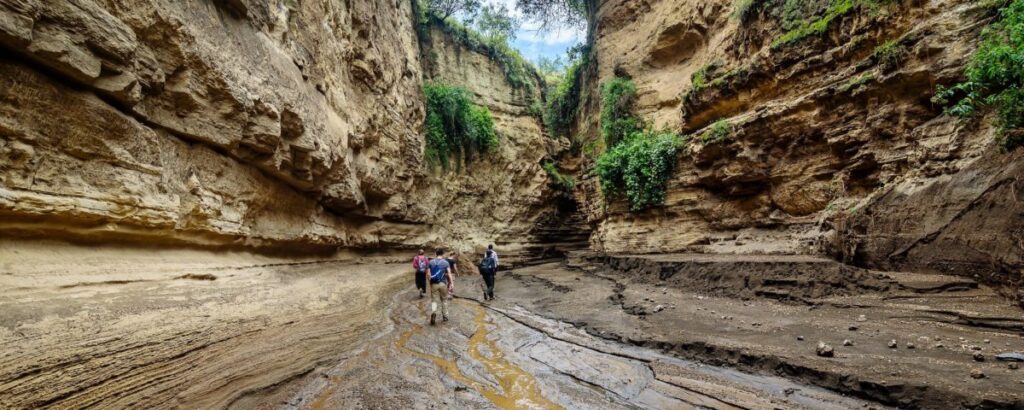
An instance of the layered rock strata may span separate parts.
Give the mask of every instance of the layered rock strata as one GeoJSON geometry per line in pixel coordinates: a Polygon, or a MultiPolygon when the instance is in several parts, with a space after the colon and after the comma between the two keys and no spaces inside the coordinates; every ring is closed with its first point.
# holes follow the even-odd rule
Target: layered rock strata
{"type": "MultiPolygon", "coordinates": [[[[665,127],[690,136],[669,185],[665,206],[640,214],[629,213],[624,203],[586,207],[589,221],[595,226],[591,247],[603,251],[653,253],[685,250],[724,253],[830,253],[868,267],[926,269],[958,274],[981,273],[999,283],[1019,283],[1024,249],[1020,244],[1020,155],[1000,152],[988,121],[965,121],[948,117],[929,100],[937,85],[956,83],[976,46],[979,30],[994,18],[993,10],[971,1],[895,2],[873,8],[855,1],[852,10],[822,21],[825,31],[787,44],[774,2],[756,2],[752,12],[740,19],[737,2],[724,0],[708,2],[684,1],[602,1],[594,19],[595,86],[615,76],[631,77],[639,89],[638,114],[656,127],[665,127]]],[[[595,177],[577,191],[582,203],[601,204],[595,177]]],[[[595,140],[599,130],[590,121],[580,125],[595,140]]],[[[583,111],[595,116],[600,103],[593,100],[583,111]]]]}
{"type": "Polygon", "coordinates": [[[554,212],[540,161],[550,148],[537,119],[527,114],[528,96],[538,90],[512,91],[498,64],[442,35],[420,43],[412,2],[173,1],[73,0],[75,1],[0,1],[0,45],[5,53],[0,65],[0,172],[0,221],[8,235],[219,246],[310,249],[413,247],[429,243],[466,248],[495,241],[512,251],[530,246],[534,224],[554,212]],[[470,89],[494,114],[502,149],[460,173],[431,170],[423,161],[423,140],[419,133],[424,114],[421,86],[425,70],[421,47],[429,47],[441,56],[435,75],[470,89]]]}

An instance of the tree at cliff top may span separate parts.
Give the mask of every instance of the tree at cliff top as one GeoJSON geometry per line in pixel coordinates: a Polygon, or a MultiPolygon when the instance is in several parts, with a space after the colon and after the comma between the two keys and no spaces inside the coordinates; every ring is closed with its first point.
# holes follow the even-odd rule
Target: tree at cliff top
{"type": "Polygon", "coordinates": [[[517,0],[517,6],[528,19],[539,22],[542,28],[549,28],[561,26],[566,26],[579,28],[587,26],[588,18],[596,8],[596,0],[517,0]]]}
{"type": "Polygon", "coordinates": [[[462,14],[470,18],[475,15],[480,7],[480,0],[425,0],[426,9],[443,20],[458,14],[462,14]]]}
{"type": "Polygon", "coordinates": [[[421,39],[429,44],[430,30],[432,26],[440,28],[454,40],[468,48],[488,56],[501,67],[509,84],[515,89],[528,89],[537,85],[537,75],[520,53],[509,45],[519,24],[504,7],[485,6],[474,26],[473,19],[481,11],[479,7],[473,9],[471,15],[466,12],[458,12],[448,17],[438,13],[430,6],[431,2],[418,2],[420,12],[418,30],[421,39]],[[461,23],[456,16],[464,17],[461,23]]]}
{"type": "Polygon", "coordinates": [[[505,44],[515,39],[515,33],[520,23],[514,18],[504,4],[496,6],[488,4],[482,8],[479,17],[476,22],[478,31],[491,43],[501,43],[505,44]]]}
{"type": "Polygon", "coordinates": [[[999,10],[998,19],[982,31],[982,40],[978,50],[966,68],[965,73],[966,80],[949,88],[939,87],[934,98],[935,103],[947,106],[946,112],[950,114],[965,117],[974,115],[979,109],[990,107],[996,110],[999,136],[1005,149],[1012,149],[1024,144],[1024,0],[1015,0],[1008,5],[999,10]]]}
{"type": "Polygon", "coordinates": [[[471,162],[476,155],[494,151],[499,143],[494,129],[492,115],[487,108],[472,103],[468,92],[463,88],[435,82],[424,83],[427,113],[425,126],[426,142],[425,155],[429,164],[440,165],[444,170],[449,168],[453,156],[457,167],[461,168],[462,164],[471,162]]]}

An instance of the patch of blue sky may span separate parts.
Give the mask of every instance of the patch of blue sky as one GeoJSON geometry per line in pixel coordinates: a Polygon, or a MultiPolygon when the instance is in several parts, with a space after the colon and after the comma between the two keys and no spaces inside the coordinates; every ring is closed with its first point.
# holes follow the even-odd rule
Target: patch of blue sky
{"type": "Polygon", "coordinates": [[[585,34],[583,30],[569,27],[557,27],[546,30],[540,30],[539,24],[524,20],[516,7],[516,0],[484,0],[483,4],[504,5],[514,17],[520,20],[521,26],[516,32],[516,38],[510,42],[511,46],[516,49],[528,60],[535,63],[542,57],[553,59],[559,58],[564,62],[566,58],[566,51],[575,45],[583,41],[585,34]]]}

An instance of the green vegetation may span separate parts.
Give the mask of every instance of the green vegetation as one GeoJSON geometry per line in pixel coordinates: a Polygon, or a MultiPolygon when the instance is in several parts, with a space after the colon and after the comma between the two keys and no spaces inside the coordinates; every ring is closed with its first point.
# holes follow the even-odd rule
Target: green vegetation
{"type": "Polygon", "coordinates": [[[973,116],[979,109],[990,107],[996,109],[999,137],[1005,149],[1013,149],[1024,144],[1024,0],[1013,0],[1010,4],[1000,10],[998,19],[982,31],[982,43],[965,70],[966,80],[949,88],[939,87],[932,101],[947,107],[946,113],[963,117],[973,116]]]}
{"type": "Polygon", "coordinates": [[[429,163],[440,166],[445,169],[449,169],[451,157],[455,157],[457,166],[461,168],[461,164],[471,162],[475,155],[493,151],[499,143],[493,125],[493,120],[488,109],[472,103],[465,89],[435,82],[428,82],[423,86],[426,99],[426,146],[425,155],[429,163]]]}
{"type": "Polygon", "coordinates": [[[637,96],[637,89],[633,81],[625,78],[617,77],[602,84],[601,91],[602,98],[601,111],[601,117],[602,133],[606,147],[612,148],[625,139],[643,128],[642,121],[633,115],[633,111],[637,96]]]}
{"type": "Polygon", "coordinates": [[[872,57],[877,64],[885,70],[891,70],[899,67],[905,58],[907,53],[906,47],[901,44],[898,40],[889,40],[879,45],[873,50],[872,57]]]}
{"type": "Polygon", "coordinates": [[[585,55],[573,61],[561,76],[553,74],[548,80],[548,86],[546,94],[546,105],[543,114],[544,123],[552,137],[568,136],[576,120],[582,87],[582,77],[580,73],[587,62],[589,55],[585,55]]]}
{"type": "Polygon", "coordinates": [[[771,0],[736,0],[733,16],[737,18],[742,23],[748,23],[756,16],[758,12],[768,4],[771,0]]]}
{"type": "Polygon", "coordinates": [[[744,80],[749,73],[747,67],[740,67],[732,69],[720,75],[716,75],[719,70],[719,62],[713,62],[702,67],[691,75],[691,81],[692,87],[682,96],[685,101],[691,101],[695,95],[708,88],[720,88],[732,83],[734,80],[744,80]]]}
{"type": "Polygon", "coordinates": [[[442,19],[446,19],[457,13],[464,13],[471,16],[475,15],[480,6],[480,0],[426,0],[423,6],[426,10],[442,19]]]}
{"type": "Polygon", "coordinates": [[[710,76],[713,74],[717,67],[717,63],[713,62],[701,67],[691,75],[691,81],[692,89],[694,93],[698,92],[706,86],[710,76]]]}
{"type": "Polygon", "coordinates": [[[677,134],[665,131],[657,132],[648,130],[634,133],[628,138],[604,153],[596,162],[596,172],[600,179],[600,185],[603,193],[610,198],[623,198],[629,201],[629,209],[633,212],[638,212],[664,203],[667,183],[675,167],[676,155],[682,140],[677,134]]]}
{"type": "Polygon", "coordinates": [[[586,26],[588,17],[597,9],[597,0],[516,0],[517,8],[530,20],[538,22],[542,28],[548,28],[556,26],[565,26],[581,28],[586,26]]]}
{"type": "Polygon", "coordinates": [[[456,41],[470,49],[488,56],[501,67],[509,84],[514,88],[527,89],[534,86],[538,83],[536,70],[509,43],[514,37],[514,33],[518,23],[509,16],[508,10],[502,7],[485,7],[480,11],[478,2],[458,2],[463,5],[469,4],[468,8],[455,10],[473,17],[481,13],[481,18],[477,19],[476,29],[471,28],[462,22],[457,21],[451,14],[444,15],[434,3],[448,3],[448,0],[431,0],[419,3],[417,8],[420,14],[418,32],[421,39],[428,39],[430,35],[430,27],[434,24],[456,41]]]}
{"type": "Polygon", "coordinates": [[[711,125],[705,132],[701,134],[700,139],[704,144],[713,144],[722,142],[730,138],[734,132],[734,126],[727,120],[718,120],[711,125]]]}
{"type": "Polygon", "coordinates": [[[821,35],[826,32],[834,21],[856,10],[865,9],[876,13],[881,11],[881,2],[891,0],[830,0],[823,12],[818,12],[807,8],[809,3],[812,7],[823,2],[806,2],[799,0],[787,0],[783,7],[781,20],[784,29],[789,30],[773,42],[771,48],[776,49],[798,43],[809,37],[821,35]]]}
{"type": "Polygon", "coordinates": [[[837,91],[841,93],[845,93],[851,90],[853,90],[875,80],[874,74],[870,73],[865,73],[858,77],[852,79],[846,83],[838,87],[837,91]]]}
{"type": "Polygon", "coordinates": [[[551,180],[551,185],[562,192],[571,193],[575,186],[575,181],[570,177],[564,175],[559,172],[556,164],[552,161],[546,161],[541,165],[546,172],[551,180]]]}

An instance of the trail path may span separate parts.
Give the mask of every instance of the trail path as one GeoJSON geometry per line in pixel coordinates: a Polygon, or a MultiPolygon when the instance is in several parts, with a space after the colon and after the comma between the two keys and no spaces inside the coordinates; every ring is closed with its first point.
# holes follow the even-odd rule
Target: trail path
{"type": "MultiPolygon", "coordinates": [[[[452,304],[451,321],[428,326],[426,310],[429,302],[410,291],[397,295],[390,316],[396,329],[370,344],[362,353],[324,372],[324,377],[307,385],[286,407],[309,409],[344,408],[531,408],[535,409],[650,408],[674,409],[685,408],[741,409],[804,408],[861,408],[869,404],[817,388],[804,386],[776,377],[759,376],[672,358],[652,350],[598,339],[568,324],[544,318],[521,308],[505,309],[470,299],[456,299],[452,304]]],[[[477,284],[474,279],[461,281],[463,292],[471,291],[477,284]]]]}

